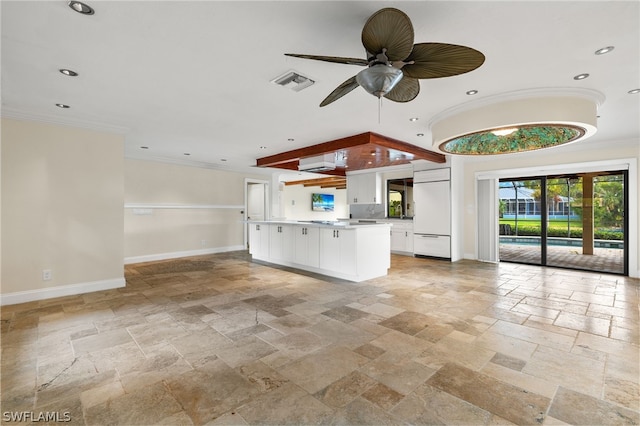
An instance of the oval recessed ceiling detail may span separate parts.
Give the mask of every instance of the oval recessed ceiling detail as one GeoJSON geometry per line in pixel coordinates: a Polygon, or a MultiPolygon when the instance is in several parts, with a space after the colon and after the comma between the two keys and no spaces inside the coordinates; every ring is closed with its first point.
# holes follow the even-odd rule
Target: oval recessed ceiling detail
{"type": "Polygon", "coordinates": [[[515,128],[506,128],[507,134],[501,133],[501,129],[492,129],[488,131],[482,131],[449,140],[440,144],[440,149],[445,152],[453,154],[474,155],[501,154],[531,151],[565,144],[576,140],[585,134],[585,129],[577,126],[557,124],[546,124],[542,125],[526,125],[515,128]]]}
{"type": "Polygon", "coordinates": [[[432,143],[433,147],[445,153],[461,155],[493,155],[525,152],[563,145],[590,137],[597,132],[597,108],[605,99],[601,93],[585,89],[558,89],[535,89],[508,93],[444,111],[437,115],[429,124],[433,137],[432,143]]]}

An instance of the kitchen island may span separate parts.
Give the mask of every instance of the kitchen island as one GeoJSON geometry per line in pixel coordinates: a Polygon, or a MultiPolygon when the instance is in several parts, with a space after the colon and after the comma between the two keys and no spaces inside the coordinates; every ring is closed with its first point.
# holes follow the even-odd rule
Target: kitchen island
{"type": "Polygon", "coordinates": [[[358,282],[386,275],[390,265],[390,223],[351,223],[343,221],[248,221],[250,226],[249,237],[249,251],[253,259],[321,274],[351,281],[358,282]]]}

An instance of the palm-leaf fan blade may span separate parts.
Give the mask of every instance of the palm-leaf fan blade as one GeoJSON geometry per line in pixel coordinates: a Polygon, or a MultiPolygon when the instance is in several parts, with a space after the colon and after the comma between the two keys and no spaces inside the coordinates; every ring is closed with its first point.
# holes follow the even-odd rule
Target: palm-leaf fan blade
{"type": "Polygon", "coordinates": [[[382,53],[383,49],[387,49],[386,55],[390,61],[400,61],[405,59],[411,52],[414,40],[414,32],[413,27],[409,18],[404,12],[393,8],[386,8],[380,10],[372,15],[368,20],[365,25],[362,32],[362,42],[367,52],[374,55],[382,53]]]}
{"type": "Polygon", "coordinates": [[[420,91],[420,87],[418,79],[413,78],[409,77],[403,77],[392,90],[388,93],[383,96],[391,101],[400,102],[408,102],[416,98],[420,91]]]}
{"type": "Polygon", "coordinates": [[[308,59],[323,61],[328,62],[346,64],[364,66],[368,66],[368,60],[359,58],[339,57],[331,56],[311,55],[299,54],[285,53],[286,56],[308,59]]]}
{"type": "Polygon", "coordinates": [[[320,107],[323,107],[335,101],[343,96],[347,94],[359,86],[356,80],[356,76],[354,76],[344,82],[340,85],[321,102],[320,107]]]}
{"type": "Polygon", "coordinates": [[[484,63],[485,57],[482,53],[476,50],[465,46],[442,43],[420,43],[414,45],[411,53],[405,61],[406,62],[414,61],[414,64],[405,65],[402,69],[405,76],[421,79],[447,77],[462,74],[473,70],[479,67],[484,63]]]}

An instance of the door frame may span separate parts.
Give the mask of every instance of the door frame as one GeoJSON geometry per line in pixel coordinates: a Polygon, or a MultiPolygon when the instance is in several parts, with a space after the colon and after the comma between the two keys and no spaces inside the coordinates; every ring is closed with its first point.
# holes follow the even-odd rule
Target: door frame
{"type": "MultiPolygon", "coordinates": [[[[629,277],[640,278],[640,266],[638,262],[638,251],[640,247],[638,236],[639,229],[638,192],[638,166],[636,157],[616,159],[599,161],[550,165],[513,169],[509,169],[475,172],[475,180],[510,178],[516,176],[524,178],[545,175],[554,175],[566,173],[576,173],[626,170],[628,186],[627,191],[628,198],[626,206],[627,210],[627,225],[628,258],[626,262],[629,277]]],[[[477,242],[479,237],[478,229],[476,223],[475,236],[477,242]]],[[[493,201],[497,207],[498,202],[497,193],[493,201]]],[[[499,235],[492,236],[497,239],[499,235]]],[[[478,199],[475,204],[478,205],[478,199]]]]}
{"type": "Polygon", "coordinates": [[[249,239],[248,230],[248,226],[247,222],[249,213],[248,208],[248,199],[249,185],[258,184],[264,184],[264,218],[266,219],[270,217],[270,207],[271,203],[270,192],[270,184],[268,180],[264,180],[249,178],[245,178],[244,183],[244,213],[243,218],[245,222],[245,225],[243,228],[243,242],[245,249],[248,248],[249,239]]]}

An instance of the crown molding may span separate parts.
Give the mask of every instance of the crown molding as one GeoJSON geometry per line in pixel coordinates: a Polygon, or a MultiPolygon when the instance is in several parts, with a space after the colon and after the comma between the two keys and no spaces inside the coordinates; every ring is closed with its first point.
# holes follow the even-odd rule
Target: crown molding
{"type": "Polygon", "coordinates": [[[52,124],[85,129],[103,132],[119,134],[127,134],[130,130],[128,127],[120,126],[107,123],[81,119],[65,117],[53,114],[39,113],[30,112],[14,108],[3,106],[0,111],[0,117],[25,121],[30,121],[48,124],[52,124]]]}

